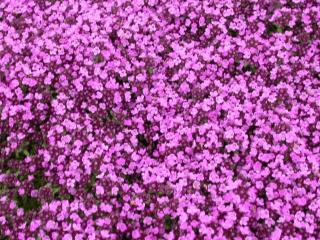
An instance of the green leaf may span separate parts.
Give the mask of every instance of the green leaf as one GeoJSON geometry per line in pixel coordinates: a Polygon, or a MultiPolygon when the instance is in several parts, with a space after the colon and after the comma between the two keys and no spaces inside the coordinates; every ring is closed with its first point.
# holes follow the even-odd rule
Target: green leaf
{"type": "Polygon", "coordinates": [[[51,190],[52,196],[53,194],[54,199],[59,199],[60,197],[60,187],[57,185],[48,184],[48,186],[51,190]]]}
{"type": "Polygon", "coordinates": [[[132,184],[134,183],[142,180],[142,175],[139,173],[134,173],[132,174],[128,174],[124,176],[124,179],[128,182],[126,183],[132,184]]]}
{"type": "Polygon", "coordinates": [[[62,199],[67,200],[71,202],[73,202],[75,198],[74,199],[74,195],[68,193],[64,195],[63,194],[62,199]]]}
{"type": "Polygon", "coordinates": [[[103,62],[104,60],[104,56],[100,53],[94,56],[94,63],[98,64],[103,62]]]}
{"type": "Polygon", "coordinates": [[[119,240],[132,240],[132,238],[128,235],[124,233],[121,233],[119,237],[119,240]]]}
{"type": "Polygon", "coordinates": [[[0,234],[0,240],[9,240],[9,237],[7,236],[3,236],[5,235],[0,234]]]}
{"type": "Polygon", "coordinates": [[[160,191],[158,191],[158,196],[161,197],[165,196],[166,194],[164,192],[160,191]]]}
{"type": "Polygon", "coordinates": [[[21,83],[20,88],[25,96],[26,95],[29,93],[29,87],[26,85],[22,84],[21,83]]]}
{"type": "Polygon", "coordinates": [[[238,31],[231,28],[228,29],[228,34],[232,37],[237,37],[238,35],[238,31]]]}
{"type": "Polygon", "coordinates": [[[34,211],[34,210],[38,210],[41,206],[40,202],[35,198],[32,197],[28,195],[20,196],[21,195],[16,195],[15,198],[16,203],[19,208],[23,208],[25,212],[34,211]]]}
{"type": "Polygon", "coordinates": [[[6,145],[7,143],[7,139],[9,135],[8,133],[2,132],[0,134],[0,147],[2,145],[6,145]]]}
{"type": "Polygon", "coordinates": [[[55,186],[51,188],[53,194],[57,194],[60,190],[60,187],[56,186],[55,186]]]}
{"type": "Polygon", "coordinates": [[[166,215],[168,216],[165,216],[164,223],[165,232],[168,233],[172,231],[174,226],[172,225],[174,225],[174,221],[170,215],[166,215]]]}
{"type": "Polygon", "coordinates": [[[199,236],[200,234],[199,228],[195,228],[194,226],[193,230],[196,236],[199,236]]]}
{"type": "Polygon", "coordinates": [[[15,176],[19,179],[17,180],[23,181],[27,179],[28,177],[28,175],[21,173],[19,170],[15,172],[15,176]]]}
{"type": "Polygon", "coordinates": [[[269,23],[268,25],[267,23],[266,32],[269,36],[270,35],[274,33],[283,33],[283,30],[280,25],[279,25],[275,23],[269,23]]]}
{"type": "Polygon", "coordinates": [[[144,135],[142,134],[138,134],[137,137],[138,141],[142,146],[147,147],[149,144],[144,135]]]}
{"type": "Polygon", "coordinates": [[[110,121],[116,121],[116,117],[112,110],[108,110],[107,113],[107,119],[110,121]]]}
{"type": "Polygon", "coordinates": [[[56,99],[58,95],[56,88],[54,86],[50,85],[48,88],[49,93],[53,99],[56,99]]]}
{"type": "Polygon", "coordinates": [[[22,160],[29,156],[32,156],[36,154],[36,146],[35,142],[31,141],[25,141],[11,154],[11,158],[17,159],[18,160],[22,160]]]}
{"type": "Polygon", "coordinates": [[[247,72],[256,73],[257,70],[255,65],[251,64],[245,64],[242,69],[244,71],[242,72],[247,72]]]}
{"type": "Polygon", "coordinates": [[[39,171],[34,174],[33,185],[36,189],[38,189],[46,185],[47,184],[46,180],[42,171],[39,171]]]}
{"type": "Polygon", "coordinates": [[[2,183],[0,183],[0,195],[5,194],[9,191],[8,187],[6,187],[8,186],[2,183]]]}
{"type": "Polygon", "coordinates": [[[94,187],[96,183],[96,178],[97,174],[96,173],[92,173],[89,181],[86,185],[85,189],[87,193],[93,193],[94,187]]]}
{"type": "Polygon", "coordinates": [[[123,84],[128,82],[128,76],[122,77],[121,77],[119,73],[117,73],[115,74],[115,78],[116,82],[120,85],[124,85],[123,84]]]}
{"type": "Polygon", "coordinates": [[[30,154],[28,150],[26,149],[25,149],[22,151],[25,156],[29,156],[30,154]]]}
{"type": "Polygon", "coordinates": [[[147,69],[147,73],[148,75],[152,75],[154,73],[154,69],[152,67],[148,67],[147,69]]]}

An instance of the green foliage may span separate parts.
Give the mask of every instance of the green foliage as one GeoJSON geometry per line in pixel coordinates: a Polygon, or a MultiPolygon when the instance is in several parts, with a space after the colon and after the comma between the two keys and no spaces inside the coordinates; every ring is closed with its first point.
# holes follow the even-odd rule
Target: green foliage
{"type": "Polygon", "coordinates": [[[165,232],[168,233],[172,231],[174,226],[174,221],[170,215],[166,215],[168,216],[165,216],[164,220],[164,224],[165,232]]]}
{"type": "Polygon", "coordinates": [[[0,240],[9,240],[9,237],[5,236],[1,234],[0,235],[0,240]]]}
{"type": "Polygon", "coordinates": [[[127,183],[132,184],[134,183],[142,180],[142,175],[138,173],[133,173],[135,174],[128,174],[124,176],[124,180],[125,179],[127,183]]]}
{"type": "Polygon", "coordinates": [[[16,203],[19,208],[23,208],[25,212],[27,212],[37,210],[41,207],[41,203],[35,198],[32,197],[28,195],[20,196],[21,195],[16,195],[15,198],[16,203]]]}
{"type": "Polygon", "coordinates": [[[56,99],[58,95],[56,88],[54,86],[50,85],[48,88],[48,91],[52,99],[56,99]]]}
{"type": "Polygon", "coordinates": [[[147,69],[147,73],[148,75],[152,75],[154,73],[154,69],[152,67],[148,67],[147,69]]]}
{"type": "Polygon", "coordinates": [[[228,29],[228,34],[232,37],[237,37],[239,33],[238,32],[238,31],[231,28],[228,29]]]}
{"type": "Polygon", "coordinates": [[[51,191],[55,199],[59,197],[60,189],[60,187],[58,186],[53,185],[55,186],[51,186],[51,191]]]}
{"type": "Polygon", "coordinates": [[[159,142],[157,139],[156,141],[152,141],[151,143],[151,147],[149,151],[149,154],[152,156],[155,150],[157,150],[157,145],[158,147],[159,142]]]}
{"type": "Polygon", "coordinates": [[[74,197],[73,195],[69,193],[65,193],[63,194],[61,190],[60,186],[49,184],[46,185],[50,188],[52,194],[53,194],[54,199],[59,200],[69,200],[70,202],[74,201],[74,197]]]}
{"type": "Polygon", "coordinates": [[[34,156],[36,153],[36,146],[35,142],[31,141],[25,141],[11,154],[11,158],[14,159],[18,160],[22,160],[29,156],[34,156]]]}
{"type": "Polygon", "coordinates": [[[115,115],[112,110],[108,110],[107,112],[107,116],[106,116],[108,121],[116,121],[117,120],[115,115]]]}
{"type": "Polygon", "coordinates": [[[28,177],[28,175],[24,173],[21,173],[19,170],[15,172],[15,174],[19,181],[23,181],[27,179],[28,177]]]}
{"type": "Polygon", "coordinates": [[[251,64],[245,64],[242,69],[244,71],[242,72],[247,72],[256,73],[257,69],[255,65],[251,64]]]}
{"type": "Polygon", "coordinates": [[[2,132],[0,134],[0,146],[8,144],[7,143],[7,139],[9,135],[8,133],[2,132]]]}
{"type": "Polygon", "coordinates": [[[143,145],[141,146],[147,147],[149,144],[144,135],[142,134],[138,134],[137,137],[139,144],[143,145]]]}
{"type": "Polygon", "coordinates": [[[132,240],[132,238],[128,235],[124,233],[122,233],[121,235],[120,233],[119,240],[132,240]]]}
{"type": "Polygon", "coordinates": [[[199,236],[200,234],[199,228],[193,228],[193,230],[196,236],[199,236]]]}
{"type": "Polygon", "coordinates": [[[24,95],[27,95],[29,92],[29,87],[26,85],[22,84],[21,83],[20,88],[24,95]]]}
{"type": "Polygon", "coordinates": [[[124,85],[123,84],[128,82],[128,77],[127,76],[123,77],[121,77],[119,73],[116,73],[115,78],[116,82],[120,85],[124,85]]]}
{"type": "Polygon", "coordinates": [[[42,171],[38,171],[34,174],[33,185],[36,189],[38,189],[46,185],[47,184],[46,180],[42,171]]]}
{"type": "Polygon", "coordinates": [[[96,182],[96,178],[97,174],[96,173],[92,173],[90,179],[86,185],[85,187],[85,191],[88,193],[94,193],[94,189],[96,182]]]}
{"type": "Polygon", "coordinates": [[[111,123],[113,123],[121,125],[121,123],[118,118],[117,118],[115,113],[111,110],[107,110],[105,116],[102,117],[102,120],[104,124],[111,123]]]}
{"type": "Polygon", "coordinates": [[[250,126],[246,132],[246,134],[250,137],[254,135],[256,130],[259,128],[254,124],[253,124],[251,125],[250,126]]]}
{"type": "Polygon", "coordinates": [[[104,60],[104,56],[100,53],[94,56],[94,63],[97,64],[102,63],[104,60]]]}
{"type": "Polygon", "coordinates": [[[269,35],[271,35],[275,33],[282,33],[284,32],[281,26],[275,23],[269,23],[268,25],[267,23],[266,32],[269,35]]]}
{"type": "Polygon", "coordinates": [[[2,183],[0,183],[0,196],[7,193],[9,191],[7,185],[6,185],[2,183]]]}

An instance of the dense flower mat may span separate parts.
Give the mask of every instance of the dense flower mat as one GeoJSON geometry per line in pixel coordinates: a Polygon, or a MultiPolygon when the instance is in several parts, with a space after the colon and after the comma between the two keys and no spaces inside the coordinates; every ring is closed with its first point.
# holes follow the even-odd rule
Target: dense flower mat
{"type": "Polygon", "coordinates": [[[28,240],[159,239],[270,240],[320,240],[320,234],[320,9],[320,0],[97,0],[0,0],[0,240],[28,240]]]}

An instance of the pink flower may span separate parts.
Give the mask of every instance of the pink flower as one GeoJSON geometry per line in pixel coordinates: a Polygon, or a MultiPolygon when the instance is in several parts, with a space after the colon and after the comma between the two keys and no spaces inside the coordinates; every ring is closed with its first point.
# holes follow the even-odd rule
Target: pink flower
{"type": "Polygon", "coordinates": [[[71,234],[65,234],[62,239],[63,240],[72,240],[73,239],[71,234]]]}
{"type": "Polygon", "coordinates": [[[133,231],[132,234],[133,239],[139,239],[141,236],[140,231],[136,229],[136,230],[133,231]]]}
{"type": "Polygon", "coordinates": [[[117,229],[122,232],[126,231],[127,227],[124,223],[121,222],[117,224],[117,229]]]}
{"type": "Polygon", "coordinates": [[[96,188],[96,193],[99,195],[103,195],[105,191],[104,192],[104,188],[100,185],[97,185],[96,188]]]}
{"type": "Polygon", "coordinates": [[[106,239],[110,238],[110,234],[108,230],[102,230],[101,233],[102,238],[105,239],[106,239]]]}
{"type": "Polygon", "coordinates": [[[126,162],[124,158],[119,158],[119,160],[118,158],[116,162],[118,166],[119,165],[122,166],[125,165],[125,161],[126,162]]]}

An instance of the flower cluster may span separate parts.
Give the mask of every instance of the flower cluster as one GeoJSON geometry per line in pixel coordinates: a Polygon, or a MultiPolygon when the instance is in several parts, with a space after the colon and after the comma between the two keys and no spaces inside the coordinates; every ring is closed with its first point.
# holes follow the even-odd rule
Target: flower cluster
{"type": "Polygon", "coordinates": [[[248,240],[320,240],[320,4],[317,0],[64,0],[0,0],[0,239],[27,240],[161,239],[248,240]]]}

